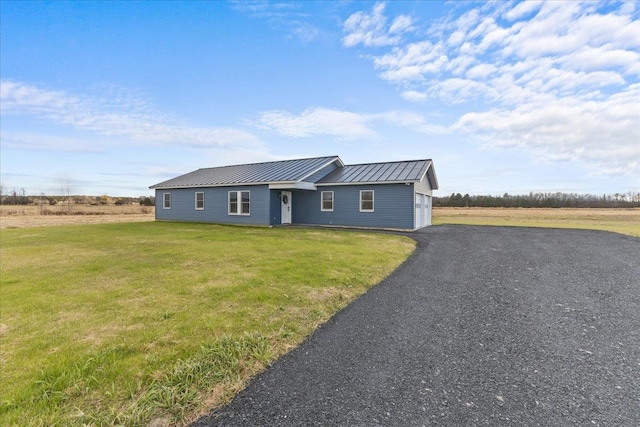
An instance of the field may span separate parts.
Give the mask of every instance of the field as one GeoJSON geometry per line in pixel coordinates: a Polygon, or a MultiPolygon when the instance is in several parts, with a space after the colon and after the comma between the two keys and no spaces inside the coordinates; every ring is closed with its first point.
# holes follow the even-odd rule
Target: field
{"type": "Polygon", "coordinates": [[[58,225],[111,223],[116,222],[131,222],[154,221],[154,207],[145,207],[137,205],[125,205],[121,206],[111,205],[73,205],[69,206],[64,205],[52,206],[40,206],[30,205],[24,206],[0,205],[0,229],[58,225]]]}
{"type": "Polygon", "coordinates": [[[628,209],[574,209],[562,208],[556,209],[534,208],[529,209],[519,208],[447,208],[435,207],[433,211],[433,224],[457,224],[511,226],[538,227],[593,229],[609,231],[640,237],[640,208],[628,209]]]}
{"type": "MultiPolygon", "coordinates": [[[[640,237],[640,208],[626,209],[585,209],[563,208],[452,208],[434,207],[433,212],[433,224],[457,224],[511,226],[595,229],[617,232],[640,237]]],[[[102,205],[96,206],[72,205],[70,214],[67,214],[67,206],[14,206],[0,205],[0,229],[58,225],[111,223],[116,222],[141,222],[154,220],[154,208],[131,205],[126,206],[102,205]],[[43,210],[50,214],[42,215],[43,210]]]]}
{"type": "MultiPolygon", "coordinates": [[[[209,408],[227,402],[251,377],[298,343],[333,314],[397,267],[414,250],[413,240],[381,234],[295,228],[261,228],[153,222],[153,209],[136,206],[73,206],[70,213],[62,207],[16,206],[0,206],[0,366],[1,380],[0,425],[40,426],[67,425],[170,425],[186,423],[209,408]]],[[[433,208],[433,224],[461,224],[599,229],[640,237],[640,209],[529,209],[433,208]]]]}
{"type": "Polygon", "coordinates": [[[245,384],[246,380],[297,344],[341,308],[393,271],[413,250],[416,244],[411,239],[383,234],[295,228],[262,228],[155,222],[84,225],[64,225],[0,230],[0,314],[0,367],[2,383],[0,425],[32,426],[129,425],[173,425],[186,423],[210,407],[224,403],[245,384]]]}

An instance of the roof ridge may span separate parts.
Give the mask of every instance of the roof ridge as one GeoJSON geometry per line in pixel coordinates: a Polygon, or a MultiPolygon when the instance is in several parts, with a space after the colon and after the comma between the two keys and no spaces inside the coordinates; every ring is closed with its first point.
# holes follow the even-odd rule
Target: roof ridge
{"type": "Polygon", "coordinates": [[[219,166],[215,166],[196,169],[199,170],[218,169],[234,167],[239,167],[261,165],[279,163],[298,161],[312,160],[317,159],[322,159],[339,158],[339,155],[332,155],[330,156],[322,156],[303,158],[295,158],[289,159],[268,161],[262,162],[251,163],[239,164],[235,164],[219,166]]]}
{"type": "Polygon", "coordinates": [[[382,164],[403,163],[415,162],[426,161],[431,161],[432,163],[432,159],[428,158],[429,159],[418,159],[404,160],[392,161],[370,162],[366,163],[350,164],[345,164],[345,167],[350,166],[358,166],[373,165],[382,164]]]}

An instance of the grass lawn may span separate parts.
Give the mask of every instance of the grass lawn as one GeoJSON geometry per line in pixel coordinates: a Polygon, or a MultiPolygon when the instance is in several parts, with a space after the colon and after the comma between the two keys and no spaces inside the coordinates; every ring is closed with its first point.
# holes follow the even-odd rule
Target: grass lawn
{"type": "Polygon", "coordinates": [[[444,224],[489,225],[506,226],[542,227],[561,228],[592,229],[616,232],[633,236],[640,237],[640,208],[626,209],[579,209],[563,208],[557,209],[535,208],[444,208],[438,207],[433,209],[433,225],[444,224]]]}
{"type": "Polygon", "coordinates": [[[0,424],[25,426],[146,425],[150,420],[171,425],[186,423],[210,407],[224,403],[245,385],[246,380],[297,344],[341,308],[393,271],[413,251],[415,244],[411,239],[383,234],[295,228],[258,228],[158,222],[4,229],[0,231],[0,361],[1,385],[0,424]]]}

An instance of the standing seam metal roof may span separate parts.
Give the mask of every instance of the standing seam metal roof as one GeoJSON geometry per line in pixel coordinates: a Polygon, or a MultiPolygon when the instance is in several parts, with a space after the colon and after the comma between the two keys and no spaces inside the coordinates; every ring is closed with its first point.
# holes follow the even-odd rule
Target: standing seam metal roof
{"type": "Polygon", "coordinates": [[[316,158],[289,160],[208,168],[199,169],[152,186],[149,188],[177,188],[234,185],[247,184],[260,184],[280,182],[298,182],[322,167],[336,161],[342,162],[338,156],[329,156],[316,158]]]}
{"type": "Polygon", "coordinates": [[[336,170],[327,176],[318,181],[317,184],[340,184],[363,183],[405,182],[413,182],[420,181],[432,164],[431,159],[394,162],[377,163],[353,165],[346,165],[342,168],[336,170]]]}
{"type": "Polygon", "coordinates": [[[332,163],[337,161],[340,167],[315,183],[318,185],[374,183],[405,182],[418,182],[427,174],[432,188],[437,189],[438,185],[431,159],[348,165],[344,165],[338,156],[322,157],[228,166],[200,169],[149,187],[153,189],[185,188],[194,187],[244,185],[250,184],[293,183],[303,180],[320,169],[332,163]]]}

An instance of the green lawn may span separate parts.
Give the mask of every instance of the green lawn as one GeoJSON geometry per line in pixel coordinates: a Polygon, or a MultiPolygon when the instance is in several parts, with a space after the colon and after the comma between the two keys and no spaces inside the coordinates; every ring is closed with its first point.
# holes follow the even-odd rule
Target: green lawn
{"type": "Polygon", "coordinates": [[[246,380],[297,344],[341,308],[393,271],[416,247],[411,239],[383,234],[295,228],[258,228],[158,222],[97,225],[81,225],[1,230],[0,235],[0,314],[1,424],[26,426],[109,425],[143,425],[156,418],[172,425],[187,422],[206,409],[225,402],[245,384],[246,380]]]}

